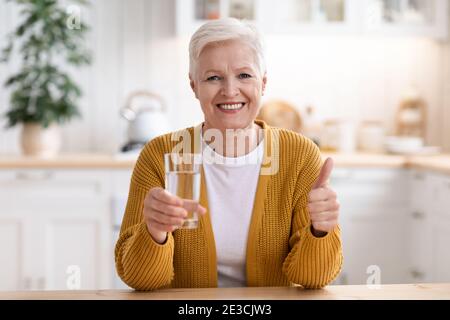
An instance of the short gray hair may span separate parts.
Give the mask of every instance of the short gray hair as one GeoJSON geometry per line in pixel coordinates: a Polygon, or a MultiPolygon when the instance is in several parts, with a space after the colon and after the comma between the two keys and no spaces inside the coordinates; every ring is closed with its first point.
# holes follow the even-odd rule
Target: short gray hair
{"type": "Polygon", "coordinates": [[[263,45],[261,37],[257,29],[250,23],[234,18],[224,18],[222,19],[213,20],[202,25],[192,36],[189,45],[189,73],[194,76],[194,69],[197,61],[202,51],[208,44],[215,43],[220,43],[232,40],[236,40],[241,41],[248,45],[254,52],[260,74],[263,76],[266,71],[263,49],[263,45]]]}

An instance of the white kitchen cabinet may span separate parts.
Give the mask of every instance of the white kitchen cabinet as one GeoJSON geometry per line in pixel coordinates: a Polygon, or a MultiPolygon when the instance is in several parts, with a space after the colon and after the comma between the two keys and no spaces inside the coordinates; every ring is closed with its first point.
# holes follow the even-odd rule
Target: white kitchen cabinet
{"type": "Polygon", "coordinates": [[[412,171],[411,209],[412,227],[410,252],[412,264],[412,282],[446,282],[450,281],[450,199],[450,176],[442,174],[423,172],[425,171],[412,171]]]}
{"type": "MultiPolygon", "coordinates": [[[[366,284],[374,267],[380,270],[379,276],[381,284],[396,283],[406,283],[408,278],[407,272],[409,267],[407,251],[408,247],[407,234],[407,229],[402,227],[405,219],[403,214],[399,215],[397,211],[385,211],[392,216],[390,217],[367,219],[350,218],[342,224],[343,232],[342,236],[344,256],[344,261],[342,274],[348,284],[366,284]]],[[[352,213],[347,210],[344,214],[352,213]]]]}
{"type": "Polygon", "coordinates": [[[412,188],[411,195],[411,236],[410,254],[412,266],[411,270],[412,282],[446,282],[450,281],[450,252],[449,248],[450,244],[450,176],[446,175],[421,171],[412,171],[411,176],[411,184],[412,188]]]}
{"type": "Polygon", "coordinates": [[[344,257],[344,266],[341,274],[335,284],[365,284],[368,278],[368,266],[373,265],[379,266],[381,283],[405,283],[444,282],[450,281],[450,189],[450,176],[419,170],[389,169],[339,168],[332,173],[331,184],[336,190],[341,204],[341,223],[344,257]]]}
{"type": "Polygon", "coordinates": [[[376,34],[386,36],[398,35],[403,36],[421,36],[439,39],[443,39],[447,38],[448,30],[448,0],[363,0],[363,10],[361,10],[363,19],[363,32],[369,34],[376,34]]]}
{"type": "Polygon", "coordinates": [[[196,29],[206,22],[213,19],[228,17],[234,17],[256,23],[259,19],[259,12],[260,8],[259,3],[262,0],[176,0],[176,29],[177,35],[192,35],[196,29]]]}
{"type": "MultiPolygon", "coordinates": [[[[111,211],[112,215],[113,237],[112,242],[114,247],[119,237],[121,225],[127,202],[128,198],[129,188],[130,183],[132,174],[132,170],[124,170],[116,170],[113,175],[112,206],[111,211]]],[[[115,289],[127,289],[129,288],[120,278],[115,270],[115,265],[112,255],[111,265],[113,266],[114,271],[112,274],[112,287],[115,289]]]]}
{"type": "Polygon", "coordinates": [[[432,193],[431,203],[428,205],[433,212],[435,217],[443,222],[447,222],[450,218],[450,175],[429,174],[430,186],[429,186],[432,193]]]}
{"type": "Polygon", "coordinates": [[[434,274],[433,282],[450,282],[450,221],[446,221],[445,223],[440,224],[436,223],[433,230],[433,241],[432,248],[434,248],[433,255],[433,276],[434,274]]]}
{"type": "Polygon", "coordinates": [[[25,276],[23,265],[23,258],[25,255],[24,243],[30,235],[28,228],[24,220],[17,216],[6,215],[0,212],[0,252],[2,253],[0,257],[0,262],[2,266],[2,270],[0,273],[0,290],[6,290],[27,289],[31,286],[31,278],[25,276]]]}
{"type": "Polygon", "coordinates": [[[432,268],[433,264],[432,259],[432,216],[429,210],[429,205],[432,201],[432,193],[429,175],[425,172],[414,170],[410,172],[410,180],[411,184],[409,217],[410,225],[410,245],[409,249],[410,255],[411,267],[409,271],[411,282],[432,282],[433,278],[433,273],[432,268]]]}
{"type": "Polygon", "coordinates": [[[270,0],[260,0],[257,5],[260,7],[258,24],[263,31],[269,33],[279,33],[304,34],[306,35],[328,33],[326,34],[350,33],[356,31],[358,19],[357,4],[354,0],[291,0],[285,1],[275,4],[270,0]]]}
{"type": "MultiPolygon", "coordinates": [[[[127,288],[116,275],[114,264],[114,249],[127,200],[132,168],[110,170],[90,169],[48,169],[0,170],[0,261],[2,268],[0,275],[0,290],[67,289],[78,269],[80,273],[80,289],[127,288]]],[[[381,283],[437,282],[450,281],[450,175],[439,174],[420,170],[359,168],[334,168],[331,180],[332,187],[336,189],[341,203],[341,224],[344,255],[343,271],[334,284],[366,284],[371,266],[379,267],[381,283]]]]}
{"type": "Polygon", "coordinates": [[[178,35],[190,35],[202,24],[210,20],[220,17],[233,17],[246,20],[256,25],[266,33],[287,33],[338,32],[354,30],[357,19],[355,0],[283,0],[283,3],[275,3],[271,0],[176,0],[176,29],[178,35]]]}
{"type": "Polygon", "coordinates": [[[344,260],[342,272],[334,284],[365,284],[373,267],[379,268],[381,284],[406,282],[409,265],[408,245],[407,210],[409,188],[407,181],[407,171],[400,169],[343,168],[338,168],[333,171],[330,183],[337,193],[341,206],[340,222],[342,233],[344,260]]]}
{"type": "Polygon", "coordinates": [[[450,175],[429,174],[430,183],[429,187],[432,194],[431,200],[428,207],[431,217],[432,231],[431,235],[432,263],[433,267],[432,272],[434,282],[450,282],[450,175]]]}
{"type": "Polygon", "coordinates": [[[24,170],[0,170],[0,250],[2,250],[2,266],[6,266],[6,272],[2,271],[0,280],[0,290],[37,289],[41,290],[46,289],[57,290],[68,289],[68,284],[79,274],[79,289],[97,289],[110,287],[112,274],[111,262],[112,248],[111,242],[110,187],[110,176],[106,171],[96,170],[47,170],[28,169],[24,170]]]}
{"type": "Polygon", "coordinates": [[[448,32],[448,0],[284,0],[280,2],[275,2],[271,0],[176,0],[176,7],[175,22],[177,35],[191,36],[200,25],[207,21],[220,17],[231,17],[243,18],[255,24],[266,34],[276,34],[283,33],[313,35],[311,34],[337,34],[397,36],[420,36],[438,39],[446,39],[448,32]]]}

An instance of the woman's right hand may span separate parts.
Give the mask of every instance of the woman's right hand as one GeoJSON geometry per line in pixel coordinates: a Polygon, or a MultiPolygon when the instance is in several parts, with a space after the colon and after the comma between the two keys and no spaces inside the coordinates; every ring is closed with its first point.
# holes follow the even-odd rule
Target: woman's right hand
{"type": "Polygon", "coordinates": [[[143,213],[147,228],[153,239],[157,242],[161,244],[165,242],[167,237],[167,232],[171,232],[182,226],[187,213],[194,211],[202,215],[206,214],[206,209],[197,202],[192,200],[181,199],[180,197],[171,194],[166,190],[160,187],[156,187],[149,190],[144,201],[144,206],[143,213]]]}

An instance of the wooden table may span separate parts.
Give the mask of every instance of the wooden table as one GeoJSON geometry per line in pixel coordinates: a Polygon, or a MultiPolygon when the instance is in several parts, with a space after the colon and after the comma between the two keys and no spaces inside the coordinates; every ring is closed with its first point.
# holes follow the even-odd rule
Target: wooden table
{"type": "Polygon", "coordinates": [[[299,287],[270,287],[228,288],[182,289],[167,289],[148,292],[138,292],[131,290],[66,291],[46,291],[0,292],[0,300],[8,299],[17,300],[25,299],[42,300],[77,300],[81,299],[94,300],[110,299],[127,300],[229,300],[320,300],[328,299],[333,300],[365,300],[369,299],[430,300],[450,300],[450,283],[435,283],[433,284],[403,284],[383,285],[378,288],[370,288],[364,285],[331,286],[318,290],[305,290],[299,287]]]}

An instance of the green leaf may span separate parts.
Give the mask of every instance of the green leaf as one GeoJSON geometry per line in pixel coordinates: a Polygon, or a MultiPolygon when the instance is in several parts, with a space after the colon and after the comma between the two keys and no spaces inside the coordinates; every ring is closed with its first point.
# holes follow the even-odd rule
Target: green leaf
{"type": "Polygon", "coordinates": [[[5,62],[9,61],[10,56],[13,49],[13,42],[11,42],[4,48],[3,48],[1,57],[0,58],[0,62],[5,62]]]}
{"type": "MultiPolygon", "coordinates": [[[[4,115],[7,119],[7,126],[13,126],[20,123],[34,121],[46,126],[54,122],[64,122],[81,115],[77,106],[77,100],[82,94],[81,89],[64,70],[62,66],[54,64],[53,57],[64,57],[68,66],[79,66],[91,64],[92,58],[90,52],[86,50],[84,36],[90,27],[82,22],[80,30],[70,30],[66,24],[68,17],[65,8],[61,6],[57,0],[6,0],[16,3],[19,7],[22,21],[10,35],[8,45],[2,49],[1,62],[7,62],[13,49],[17,44],[22,60],[21,69],[8,77],[3,86],[11,88],[10,103],[10,108],[4,115]]],[[[83,5],[89,5],[88,1],[82,0],[74,0],[73,2],[83,5]]]]}

